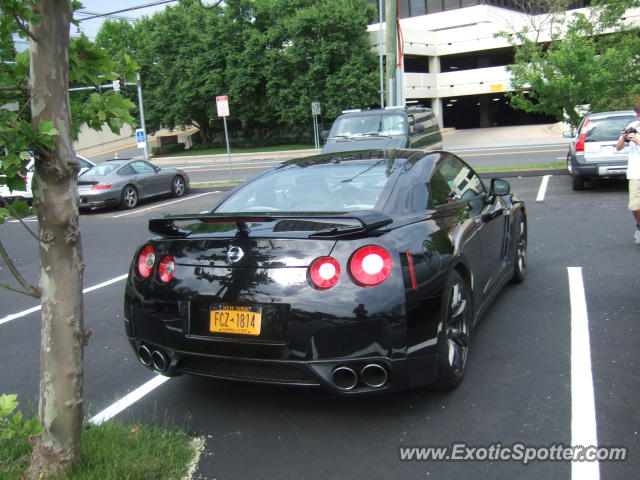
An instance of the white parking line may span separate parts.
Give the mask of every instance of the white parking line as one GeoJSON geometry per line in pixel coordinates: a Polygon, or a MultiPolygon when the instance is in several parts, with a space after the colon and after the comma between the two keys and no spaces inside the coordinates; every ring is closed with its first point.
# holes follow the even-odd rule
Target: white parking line
{"type": "Polygon", "coordinates": [[[538,202],[544,201],[544,199],[549,180],[551,176],[552,175],[545,175],[542,180],[541,183],[536,200],[538,202]]]}
{"type": "Polygon", "coordinates": [[[158,375],[151,380],[147,382],[90,419],[89,422],[96,425],[99,425],[115,416],[167,381],[171,377],[166,377],[162,375],[158,375]]]}
{"type": "MultiPolygon", "coordinates": [[[[568,267],[571,313],[571,446],[598,446],[597,430],[590,346],[588,315],[581,267],[568,267]]],[[[579,462],[575,461],[571,463],[573,480],[599,480],[600,476],[599,462],[579,462]]]]}
{"type": "MultiPolygon", "coordinates": [[[[0,325],[40,310],[42,305],[39,305],[17,313],[8,315],[0,319],[0,325]]],[[[83,289],[83,294],[99,289],[125,279],[127,278],[128,274],[124,274],[99,284],[83,289]]]]}
{"type": "Polygon", "coordinates": [[[216,192],[207,192],[187,197],[157,205],[143,209],[137,210],[122,214],[113,216],[112,218],[118,218],[139,213],[154,209],[163,207],[184,201],[189,200],[200,197],[206,195],[210,195],[216,192]]]}
{"type": "MultiPolygon", "coordinates": [[[[21,219],[24,222],[37,222],[37,217],[33,216],[32,216],[21,219]]],[[[12,219],[14,220],[9,220],[8,224],[9,223],[20,223],[20,221],[18,220],[12,219]]]]}

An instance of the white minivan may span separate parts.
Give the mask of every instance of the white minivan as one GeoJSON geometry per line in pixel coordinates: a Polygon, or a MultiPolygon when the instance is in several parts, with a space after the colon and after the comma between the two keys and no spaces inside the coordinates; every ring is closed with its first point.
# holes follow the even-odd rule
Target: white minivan
{"type": "MultiPolygon", "coordinates": [[[[31,158],[26,167],[26,172],[23,177],[26,185],[24,190],[10,190],[8,186],[4,183],[0,183],[0,197],[6,200],[23,199],[31,201],[33,197],[32,188],[32,180],[35,169],[35,162],[33,158],[31,158]]],[[[80,165],[79,176],[83,173],[93,166],[95,166],[93,162],[81,156],[75,155],[80,165]]]]}

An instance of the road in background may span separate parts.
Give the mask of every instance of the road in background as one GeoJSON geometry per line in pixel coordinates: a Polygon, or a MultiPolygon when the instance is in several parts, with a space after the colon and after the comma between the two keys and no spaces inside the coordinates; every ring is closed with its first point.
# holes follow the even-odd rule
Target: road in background
{"type": "MultiPolygon", "coordinates": [[[[475,168],[503,168],[513,166],[523,166],[553,163],[566,160],[569,140],[562,138],[562,124],[536,125],[459,130],[445,130],[444,135],[444,148],[460,155],[475,168]]],[[[227,179],[228,175],[214,173],[226,170],[227,154],[215,155],[160,157],[154,157],[150,160],[156,165],[186,167],[195,170],[209,169],[211,175],[199,175],[191,181],[218,181],[227,179]]],[[[241,170],[251,164],[267,166],[274,165],[286,160],[319,153],[319,150],[310,149],[298,151],[251,153],[233,153],[232,158],[233,168],[241,170]]],[[[117,150],[118,158],[142,158],[142,151],[135,146],[117,150]]],[[[89,157],[94,161],[99,162],[114,158],[116,151],[89,157]]],[[[237,179],[245,179],[260,171],[251,169],[238,173],[237,179]]]]}

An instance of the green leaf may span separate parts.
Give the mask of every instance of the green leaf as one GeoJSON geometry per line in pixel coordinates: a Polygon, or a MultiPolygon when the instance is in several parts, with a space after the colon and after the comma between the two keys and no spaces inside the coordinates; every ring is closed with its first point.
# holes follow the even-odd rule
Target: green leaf
{"type": "Polygon", "coordinates": [[[0,419],[1,419],[11,414],[18,407],[19,403],[17,400],[17,394],[4,394],[0,396],[0,419]]]}
{"type": "Polygon", "coordinates": [[[39,133],[43,135],[50,136],[58,135],[59,134],[58,130],[54,127],[54,125],[52,121],[43,121],[39,123],[38,129],[39,133]]]}

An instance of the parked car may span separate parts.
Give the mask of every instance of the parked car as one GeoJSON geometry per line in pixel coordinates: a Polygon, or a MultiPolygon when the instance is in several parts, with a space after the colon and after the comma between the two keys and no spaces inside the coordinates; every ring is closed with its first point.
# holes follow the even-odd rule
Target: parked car
{"type": "Polygon", "coordinates": [[[442,149],[442,135],[435,115],[431,109],[422,107],[387,107],[386,109],[364,110],[354,110],[346,111],[336,119],[329,132],[324,134],[326,141],[321,153],[361,150],[366,149],[401,148],[442,149]]]}
{"type": "MultiPolygon", "coordinates": [[[[31,201],[33,197],[32,188],[32,180],[35,169],[35,162],[32,157],[25,167],[24,175],[25,187],[23,190],[12,190],[5,184],[0,184],[0,197],[10,201],[17,199],[26,199],[27,201],[31,201]]],[[[75,155],[80,165],[79,175],[81,175],[95,164],[93,162],[81,156],[75,155]]]]}
{"type": "Polygon", "coordinates": [[[177,197],[184,195],[189,190],[189,177],[184,171],[174,168],[161,168],[143,160],[127,159],[113,160],[96,165],[82,175],[78,182],[78,187],[81,209],[93,209],[111,206],[117,206],[127,209],[135,208],[142,199],[160,195],[171,195],[177,197]]]}
{"type": "Polygon", "coordinates": [[[614,111],[589,114],[585,117],[574,135],[570,132],[565,132],[564,137],[569,138],[574,137],[569,146],[567,157],[567,168],[572,178],[572,190],[584,190],[586,181],[597,178],[622,177],[626,175],[628,156],[628,147],[616,152],[615,146],[622,130],[631,122],[637,120],[634,111],[614,111]]]}
{"type": "Polygon", "coordinates": [[[126,283],[124,307],[125,331],[131,345],[142,364],[167,376],[191,374],[239,381],[324,387],[337,394],[386,392],[426,385],[449,389],[460,384],[468,360],[472,328],[502,288],[510,281],[521,282],[526,276],[527,222],[525,205],[505,180],[493,179],[488,187],[464,161],[450,152],[414,150],[369,150],[323,155],[288,161],[263,173],[234,189],[208,213],[160,216],[149,220],[149,230],[155,235],[137,248],[126,283]]]}

